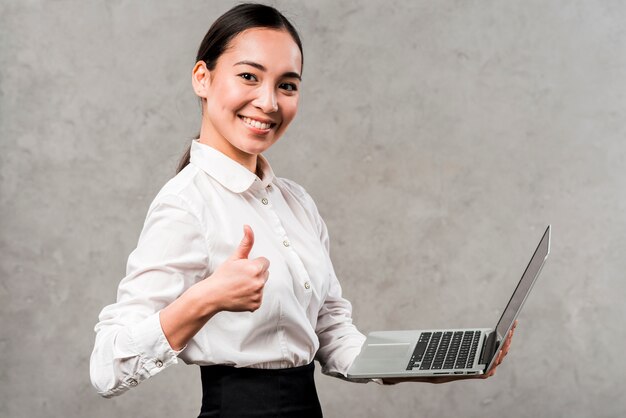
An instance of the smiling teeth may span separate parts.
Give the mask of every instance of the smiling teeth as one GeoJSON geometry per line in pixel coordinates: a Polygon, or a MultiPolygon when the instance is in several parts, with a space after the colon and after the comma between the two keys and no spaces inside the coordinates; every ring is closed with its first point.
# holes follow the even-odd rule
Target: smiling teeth
{"type": "Polygon", "coordinates": [[[258,129],[263,129],[265,130],[270,128],[271,124],[269,123],[263,123],[247,117],[242,117],[243,121],[247,124],[258,129]]]}

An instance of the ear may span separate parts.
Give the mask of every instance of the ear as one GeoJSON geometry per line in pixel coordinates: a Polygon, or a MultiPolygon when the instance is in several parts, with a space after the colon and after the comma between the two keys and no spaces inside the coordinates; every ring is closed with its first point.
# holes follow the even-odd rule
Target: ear
{"type": "Polygon", "coordinates": [[[194,66],[192,72],[192,85],[195,93],[200,97],[206,99],[207,97],[208,88],[210,84],[210,71],[208,70],[204,61],[198,61],[194,66]]]}

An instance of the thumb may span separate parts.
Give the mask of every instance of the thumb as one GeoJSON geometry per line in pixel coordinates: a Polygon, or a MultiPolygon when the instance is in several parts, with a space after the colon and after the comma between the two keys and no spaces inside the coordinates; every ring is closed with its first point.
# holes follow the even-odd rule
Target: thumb
{"type": "Polygon", "coordinates": [[[244,235],[239,245],[236,249],[231,256],[231,259],[237,260],[238,259],[247,259],[252,248],[254,243],[254,233],[249,225],[244,225],[243,229],[244,231],[244,235]]]}

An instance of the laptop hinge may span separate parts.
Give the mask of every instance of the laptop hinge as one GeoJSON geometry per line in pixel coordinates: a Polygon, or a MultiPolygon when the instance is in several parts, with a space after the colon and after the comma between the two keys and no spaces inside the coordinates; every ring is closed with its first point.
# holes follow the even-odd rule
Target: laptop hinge
{"type": "Polygon", "coordinates": [[[479,362],[479,364],[489,364],[495,352],[497,345],[497,334],[495,330],[488,334],[483,343],[483,346],[479,362]]]}

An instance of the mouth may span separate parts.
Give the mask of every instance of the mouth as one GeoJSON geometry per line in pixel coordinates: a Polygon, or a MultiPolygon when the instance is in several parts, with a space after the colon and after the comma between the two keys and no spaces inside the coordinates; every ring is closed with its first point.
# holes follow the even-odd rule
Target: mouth
{"type": "Polygon", "coordinates": [[[259,131],[267,132],[273,128],[278,124],[269,120],[261,120],[241,115],[237,115],[242,121],[246,125],[251,128],[255,129],[259,131]]]}

